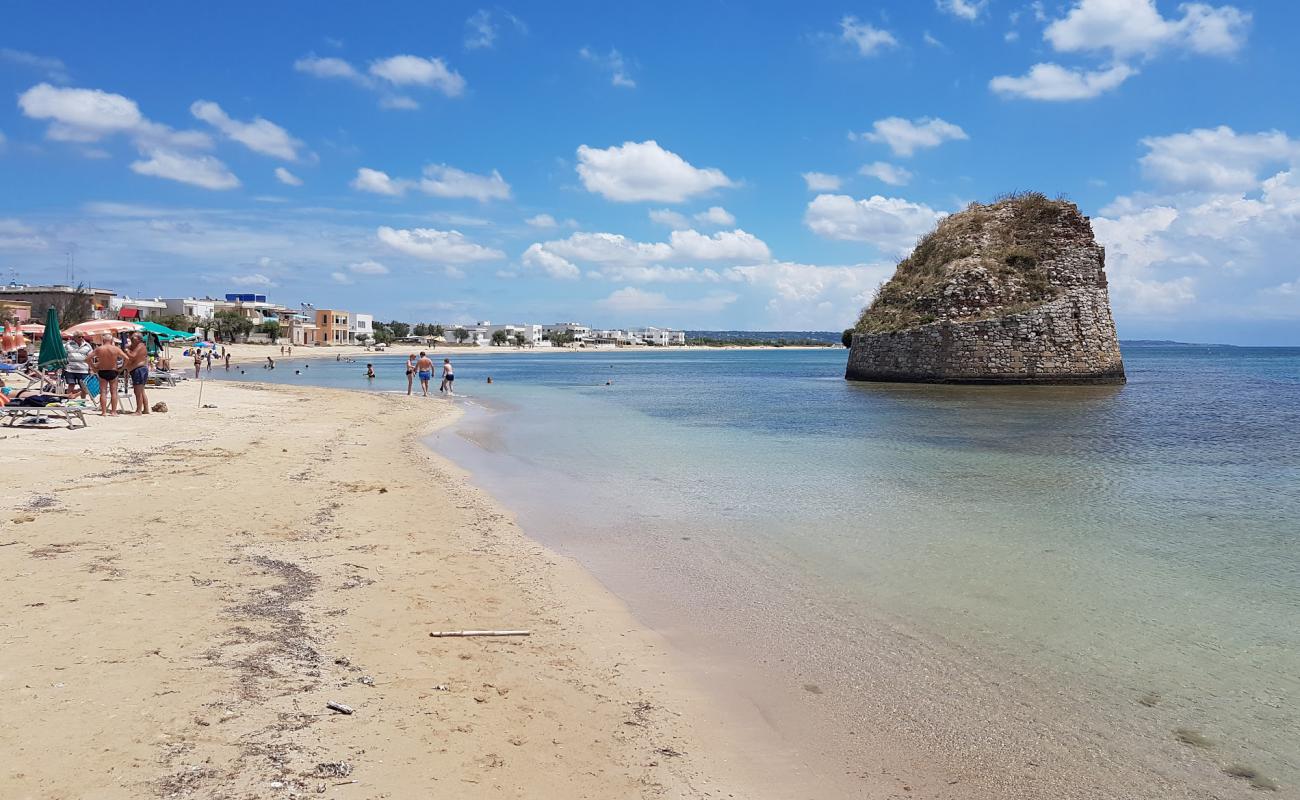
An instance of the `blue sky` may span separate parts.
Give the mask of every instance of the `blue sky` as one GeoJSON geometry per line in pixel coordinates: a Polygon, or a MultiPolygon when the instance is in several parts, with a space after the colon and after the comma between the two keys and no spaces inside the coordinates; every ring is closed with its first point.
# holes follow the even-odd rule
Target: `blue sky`
{"type": "Polygon", "coordinates": [[[1018,188],[1067,195],[1089,215],[1107,251],[1112,297],[1122,337],[1300,344],[1300,98],[1295,86],[1300,11],[1288,2],[1179,3],[1149,0],[917,0],[891,3],[417,4],[224,3],[219,6],[67,3],[8,4],[0,15],[0,269],[30,283],[65,279],[67,252],[74,249],[78,278],[125,293],[168,296],[256,289],[286,304],[304,301],[415,321],[584,321],[595,324],[768,329],[839,329],[849,324],[915,239],[944,214],[1018,188]]]}

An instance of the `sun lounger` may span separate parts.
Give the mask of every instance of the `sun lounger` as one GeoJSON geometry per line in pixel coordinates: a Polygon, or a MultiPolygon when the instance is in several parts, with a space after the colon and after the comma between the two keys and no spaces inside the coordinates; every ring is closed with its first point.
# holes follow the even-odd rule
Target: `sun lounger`
{"type": "Polygon", "coordinates": [[[28,423],[36,423],[41,424],[50,419],[63,420],[69,429],[74,429],[73,421],[77,419],[81,423],[80,427],[87,427],[83,409],[79,407],[54,405],[41,407],[35,406],[6,406],[0,409],[0,416],[3,416],[5,427],[13,427],[16,421],[22,420],[28,423]]]}

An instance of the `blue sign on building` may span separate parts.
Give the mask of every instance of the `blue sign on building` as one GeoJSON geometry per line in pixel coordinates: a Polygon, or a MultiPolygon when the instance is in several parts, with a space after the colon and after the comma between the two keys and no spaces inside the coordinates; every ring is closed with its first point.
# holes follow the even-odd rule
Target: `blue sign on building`
{"type": "Polygon", "coordinates": [[[262,303],[267,302],[266,296],[257,294],[247,293],[228,293],[224,296],[227,302],[257,302],[262,303]]]}

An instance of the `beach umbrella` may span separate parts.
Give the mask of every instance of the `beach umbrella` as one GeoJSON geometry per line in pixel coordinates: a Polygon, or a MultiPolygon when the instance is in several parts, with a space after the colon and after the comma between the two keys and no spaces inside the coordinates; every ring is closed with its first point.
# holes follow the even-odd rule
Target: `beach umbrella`
{"type": "Polygon", "coordinates": [[[139,330],[141,326],[134,322],[119,320],[91,320],[70,327],[63,332],[66,337],[78,332],[88,337],[93,337],[105,334],[113,334],[139,330]]]}
{"type": "Polygon", "coordinates": [[[142,320],[138,324],[145,331],[157,335],[160,340],[165,342],[176,339],[192,339],[197,338],[197,334],[183,332],[149,320],[142,320]]]}
{"type": "MultiPolygon", "coordinates": [[[[42,336],[37,362],[39,370],[46,371],[63,368],[67,363],[68,357],[61,336],[42,336]]],[[[45,327],[46,330],[59,331],[58,310],[52,306],[48,309],[45,327]]]]}
{"type": "Polygon", "coordinates": [[[29,334],[39,336],[44,334],[45,326],[39,323],[28,323],[19,326],[18,330],[25,334],[29,334]]]}

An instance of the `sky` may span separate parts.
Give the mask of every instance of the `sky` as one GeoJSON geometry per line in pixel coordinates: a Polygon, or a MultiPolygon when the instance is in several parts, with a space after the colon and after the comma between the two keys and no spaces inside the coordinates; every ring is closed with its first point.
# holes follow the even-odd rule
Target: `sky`
{"type": "Polygon", "coordinates": [[[289,305],[305,302],[415,322],[584,322],[601,327],[656,325],[706,329],[837,330],[849,326],[902,256],[944,215],[1015,190],[1035,190],[1077,202],[1105,247],[1112,302],[1121,337],[1300,346],[1300,50],[1300,5],[1282,0],[1180,3],[1163,0],[917,0],[876,2],[438,3],[230,2],[218,4],[9,2],[0,11],[0,275],[33,284],[79,280],[135,296],[200,296],[252,290],[289,305]]]}

